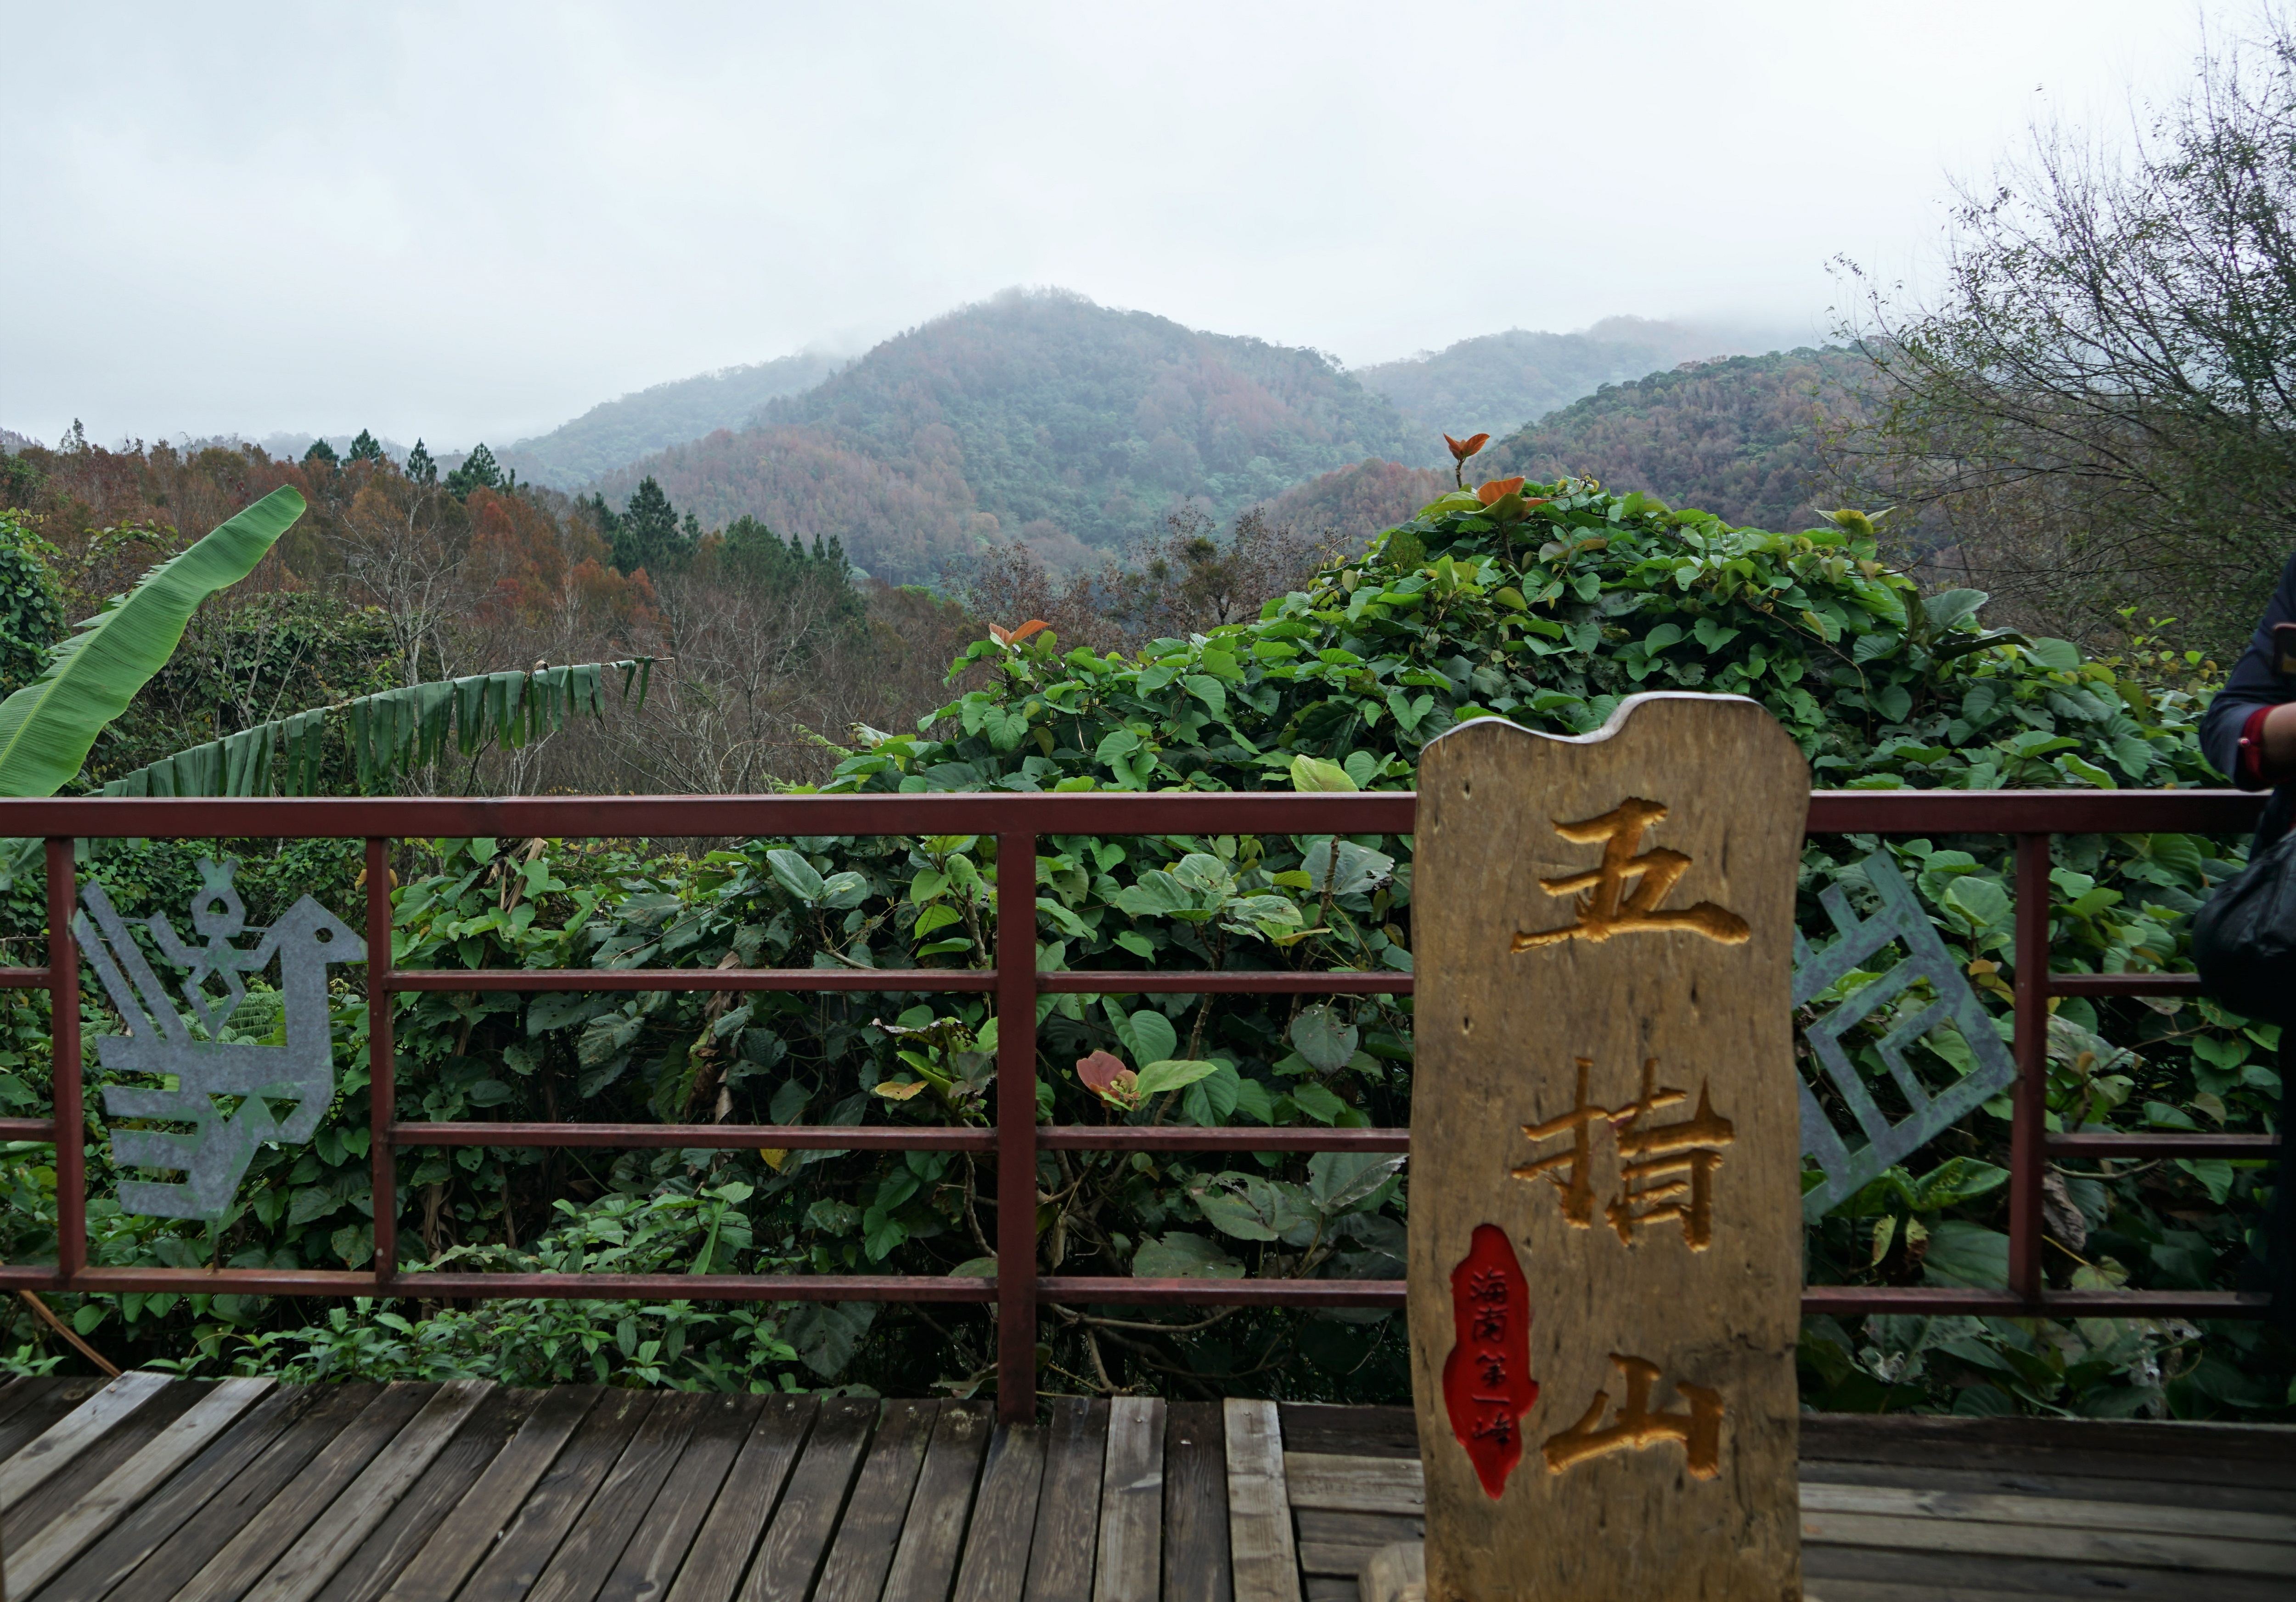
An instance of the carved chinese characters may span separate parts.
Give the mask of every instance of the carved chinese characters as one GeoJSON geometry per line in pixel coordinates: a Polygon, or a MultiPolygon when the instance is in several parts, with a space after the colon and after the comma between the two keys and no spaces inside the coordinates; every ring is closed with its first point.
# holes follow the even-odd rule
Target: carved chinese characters
{"type": "Polygon", "coordinates": [[[1451,1272],[1454,1343],[1443,1371],[1443,1393],[1452,1433],[1466,1451],[1486,1495],[1496,1499],[1523,1455],[1519,1419],[1538,1395],[1538,1385],[1529,1375],[1528,1332],[1531,1316],[1524,1278],[1505,1232],[1487,1224],[1474,1229],[1470,1253],[1451,1272]]]}
{"type": "Polygon", "coordinates": [[[1633,697],[1596,734],[1565,741],[1485,719],[1445,734],[1423,756],[1413,902],[1417,991],[1410,1265],[1414,1384],[1428,1489],[1427,1597],[1445,1602],[1554,1598],[1578,1602],[1791,1598],[1800,1594],[1793,1351],[1800,1294],[1799,1106],[1790,1030],[1793,894],[1808,797],[1808,771],[1793,744],[1757,704],[1732,697],[1633,697]],[[1527,1372],[1496,1358],[1490,1341],[1516,1327],[1475,1317],[1479,1294],[1521,1313],[1527,1372]],[[1488,1355],[1507,1393],[1471,1384],[1488,1355]]]}

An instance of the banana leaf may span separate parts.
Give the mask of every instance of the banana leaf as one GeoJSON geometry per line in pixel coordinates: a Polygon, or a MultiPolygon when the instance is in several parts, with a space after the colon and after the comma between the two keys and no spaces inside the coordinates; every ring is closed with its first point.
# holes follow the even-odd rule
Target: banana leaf
{"type": "Polygon", "coordinates": [[[511,751],[561,729],[572,716],[604,717],[608,710],[607,675],[619,671],[621,700],[635,711],[645,702],[653,659],[639,658],[426,682],[293,714],[167,757],[106,783],[104,795],[233,797],[314,794],[319,788],[326,748],[324,732],[330,715],[342,715],[359,789],[373,793],[401,775],[452,752],[471,757],[490,740],[511,751]]]}
{"type": "Polygon", "coordinates": [[[307,508],[301,494],[283,486],[246,508],[179,554],[152,567],[126,596],[114,598],[55,649],[42,677],[0,702],[0,796],[51,796],[77,776],[103,727],[119,716],[174,653],[195,610],[210,596],[245,577],[307,508]]]}

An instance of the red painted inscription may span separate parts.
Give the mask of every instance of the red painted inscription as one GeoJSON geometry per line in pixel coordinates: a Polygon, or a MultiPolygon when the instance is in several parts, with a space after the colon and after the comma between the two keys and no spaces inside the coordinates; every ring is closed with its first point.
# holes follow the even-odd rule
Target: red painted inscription
{"type": "Polygon", "coordinates": [[[1444,1367],[1442,1384],[1451,1426],[1474,1466],[1486,1493],[1496,1499],[1524,1454],[1520,1419],[1538,1398],[1539,1387],[1528,1373],[1528,1340],[1531,1314],[1525,1279],[1505,1233],[1487,1223],[1475,1228],[1468,1255],[1451,1271],[1456,1341],[1444,1367]]]}

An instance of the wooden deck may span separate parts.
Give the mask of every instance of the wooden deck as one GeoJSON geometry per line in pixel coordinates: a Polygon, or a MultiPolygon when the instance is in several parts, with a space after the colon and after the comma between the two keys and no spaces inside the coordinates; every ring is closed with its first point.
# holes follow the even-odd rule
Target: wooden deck
{"type": "MultiPolygon", "coordinates": [[[[18,1380],[0,1392],[0,1547],[15,1602],[316,1602],[782,1598],[1247,1602],[1355,1598],[1357,1570],[1381,1545],[1420,1534],[1421,1477],[1407,1411],[1256,1403],[1054,1402],[1047,1425],[1000,1431],[978,1403],[744,1397],[598,1390],[507,1391],[476,1383],[289,1388],[246,1380],[204,1384],[131,1374],[119,1381],[18,1380]]],[[[1855,1417],[1806,1418],[1802,1472],[1808,1591],[1821,1602],[1903,1602],[2070,1596],[2284,1602],[2296,1592],[2296,1428],[1855,1417]]]]}

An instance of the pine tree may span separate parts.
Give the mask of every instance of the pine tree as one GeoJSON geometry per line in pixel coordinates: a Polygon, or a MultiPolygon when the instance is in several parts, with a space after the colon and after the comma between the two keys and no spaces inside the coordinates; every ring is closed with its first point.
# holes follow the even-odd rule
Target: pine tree
{"type": "Polygon", "coordinates": [[[477,489],[500,489],[504,487],[504,474],[488,447],[481,441],[473,449],[464,462],[447,475],[445,487],[458,499],[465,499],[477,489]]]}
{"type": "Polygon", "coordinates": [[[317,462],[324,462],[331,467],[340,464],[338,454],[324,438],[316,439],[301,458],[305,465],[309,466],[317,462]]]}
{"type": "Polygon", "coordinates": [[[682,536],[677,514],[670,500],[654,479],[649,475],[629,498],[612,537],[613,564],[627,575],[643,567],[653,574],[682,568],[691,556],[692,544],[682,536]]]}
{"type": "Polygon", "coordinates": [[[409,481],[430,486],[438,481],[438,469],[436,462],[419,436],[418,440],[407,457],[405,471],[409,481]]]}
{"type": "Polygon", "coordinates": [[[385,458],[381,445],[370,431],[362,429],[348,448],[347,462],[365,461],[381,464],[385,458]]]}
{"type": "Polygon", "coordinates": [[[611,541],[619,529],[620,518],[605,501],[602,493],[595,493],[586,500],[577,497],[577,506],[588,511],[601,533],[611,541]]]}

